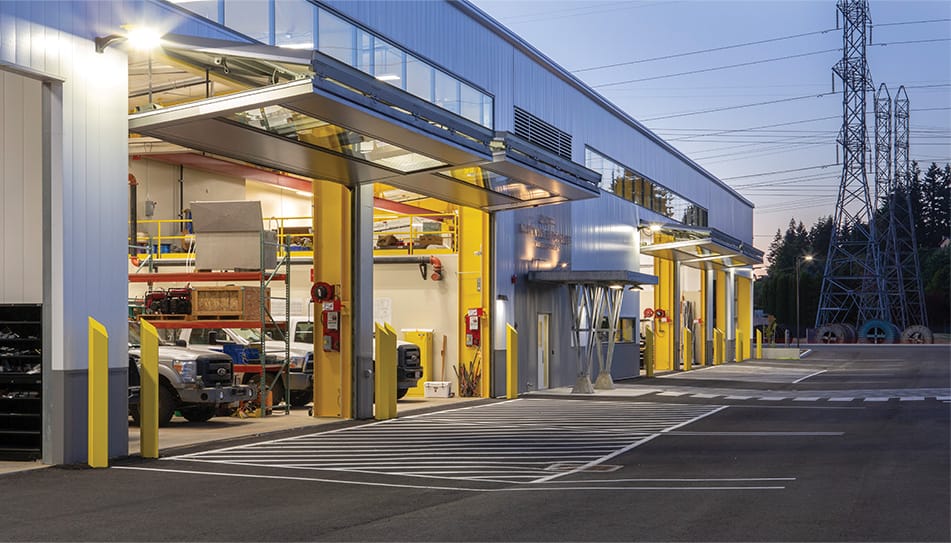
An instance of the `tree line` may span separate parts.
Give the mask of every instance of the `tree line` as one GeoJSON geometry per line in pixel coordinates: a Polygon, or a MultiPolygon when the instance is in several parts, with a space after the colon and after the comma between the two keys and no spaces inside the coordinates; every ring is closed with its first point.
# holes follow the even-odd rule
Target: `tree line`
{"type": "MultiPolygon", "coordinates": [[[[804,255],[814,255],[813,261],[800,261],[800,332],[814,326],[822,283],[822,277],[832,235],[833,216],[819,218],[808,230],[802,222],[791,218],[785,233],[778,230],[767,252],[768,265],[766,275],[756,280],[754,306],[776,316],[777,322],[793,331],[796,323],[796,259],[804,255]]],[[[951,198],[951,163],[941,168],[935,162],[923,173],[915,161],[909,172],[908,188],[915,228],[922,281],[930,328],[936,332],[948,332],[951,327],[951,198]]],[[[888,217],[888,209],[884,206],[876,211],[876,224],[888,223],[886,218],[879,223],[879,216],[888,217]]],[[[839,236],[848,236],[849,232],[840,232],[839,236]]]]}

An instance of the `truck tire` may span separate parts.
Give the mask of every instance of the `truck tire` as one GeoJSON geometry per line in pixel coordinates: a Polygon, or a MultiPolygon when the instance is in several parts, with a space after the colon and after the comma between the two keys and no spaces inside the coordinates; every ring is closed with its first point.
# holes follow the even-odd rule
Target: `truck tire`
{"type": "MultiPolygon", "coordinates": [[[[285,396],[285,390],[283,378],[279,378],[276,382],[273,382],[273,388],[271,389],[272,399],[272,407],[284,401],[285,396]]],[[[252,374],[246,379],[246,383],[254,388],[256,396],[261,405],[264,405],[266,400],[260,394],[260,374],[252,374]]],[[[267,382],[270,384],[274,378],[274,374],[267,374],[267,382]]]]}
{"type": "Polygon", "coordinates": [[[407,388],[398,388],[397,391],[396,398],[399,399],[403,398],[406,394],[407,394],[408,390],[407,388]]]}
{"type": "Polygon", "coordinates": [[[165,385],[160,385],[158,391],[158,426],[164,427],[169,425],[176,409],[178,402],[176,393],[165,385]]]}
{"type": "Polygon", "coordinates": [[[206,422],[215,416],[218,408],[214,405],[209,404],[207,405],[199,405],[180,409],[182,416],[190,422],[206,422]]]}
{"type": "Polygon", "coordinates": [[[303,406],[312,401],[313,395],[312,391],[291,391],[291,407],[299,407],[303,406]]]}

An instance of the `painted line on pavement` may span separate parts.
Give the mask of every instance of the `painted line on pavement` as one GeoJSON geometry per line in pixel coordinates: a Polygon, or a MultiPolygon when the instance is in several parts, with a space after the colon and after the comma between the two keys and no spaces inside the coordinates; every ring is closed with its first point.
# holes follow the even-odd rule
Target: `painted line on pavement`
{"type": "Polygon", "coordinates": [[[824,373],[829,370],[821,370],[814,373],[805,376],[801,378],[794,381],[793,380],[793,384],[796,384],[801,382],[811,377],[824,373]]]}

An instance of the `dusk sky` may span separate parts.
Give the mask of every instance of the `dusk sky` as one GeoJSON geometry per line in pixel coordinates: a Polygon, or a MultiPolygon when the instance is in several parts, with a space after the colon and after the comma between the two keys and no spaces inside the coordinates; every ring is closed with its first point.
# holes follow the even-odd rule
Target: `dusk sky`
{"type": "MultiPolygon", "coordinates": [[[[836,137],[842,122],[842,84],[837,80],[832,94],[833,66],[841,57],[842,31],[836,29],[836,1],[822,1],[634,1],[475,0],[475,4],[755,203],[754,224],[755,246],[767,249],[778,228],[784,231],[791,217],[803,221],[808,229],[818,217],[833,215],[841,171],[837,161],[836,137]]],[[[926,169],[934,161],[942,165],[951,160],[951,1],[871,1],[872,43],[867,53],[874,86],[886,83],[893,99],[900,85],[905,85],[911,105],[910,156],[926,169]]],[[[870,145],[875,141],[872,94],[868,94],[868,125],[870,145]]],[[[869,182],[874,183],[873,171],[869,169],[869,182]]]]}

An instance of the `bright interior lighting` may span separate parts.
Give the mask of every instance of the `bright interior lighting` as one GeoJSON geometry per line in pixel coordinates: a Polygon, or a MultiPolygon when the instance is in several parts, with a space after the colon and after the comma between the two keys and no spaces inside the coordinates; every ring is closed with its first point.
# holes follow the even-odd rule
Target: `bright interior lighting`
{"type": "Polygon", "coordinates": [[[609,289],[610,288],[612,290],[619,290],[623,289],[623,285],[610,285],[609,289]]]}
{"type": "Polygon", "coordinates": [[[401,79],[400,76],[393,74],[382,74],[384,75],[376,76],[376,80],[377,79],[381,81],[398,81],[401,79]]]}
{"type": "Polygon", "coordinates": [[[140,50],[149,50],[158,47],[161,41],[161,37],[157,31],[153,29],[142,27],[133,27],[128,30],[127,38],[131,47],[140,50]]]}
{"type": "Polygon", "coordinates": [[[812,261],[813,259],[813,255],[806,255],[802,258],[807,261],[812,261]]]}
{"type": "Polygon", "coordinates": [[[649,226],[649,230],[652,232],[657,232],[661,230],[661,225],[656,223],[654,223],[649,226]]]}
{"type": "Polygon", "coordinates": [[[301,196],[311,197],[313,193],[305,191],[301,190],[295,190],[295,193],[301,196]]]}

